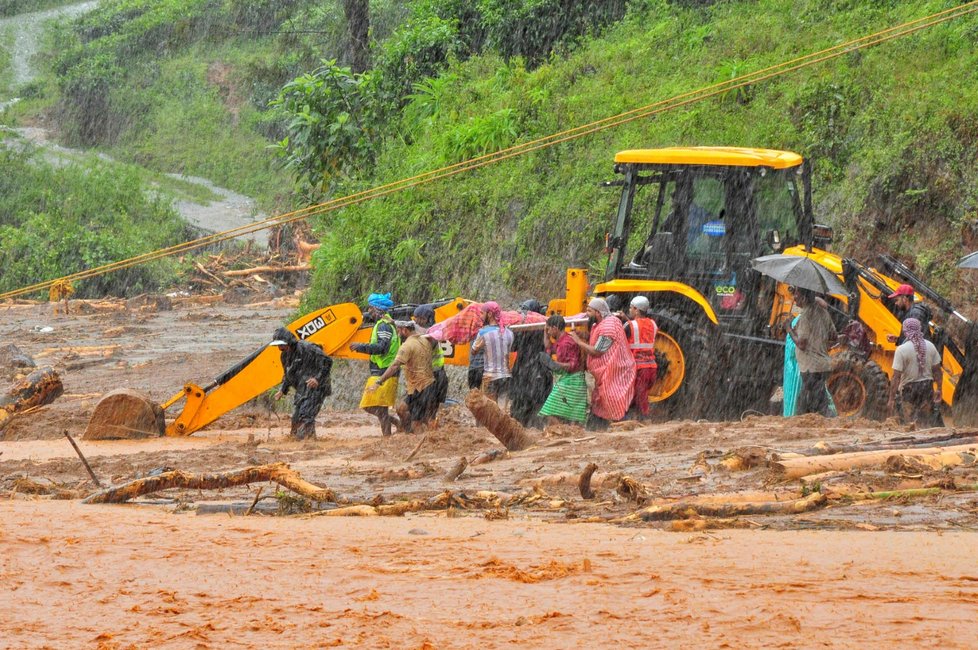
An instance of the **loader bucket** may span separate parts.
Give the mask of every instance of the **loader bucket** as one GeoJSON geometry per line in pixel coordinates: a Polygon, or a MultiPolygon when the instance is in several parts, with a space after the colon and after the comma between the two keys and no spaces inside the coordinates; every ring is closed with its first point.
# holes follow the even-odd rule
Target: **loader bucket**
{"type": "Polygon", "coordinates": [[[162,407],[153,401],[145,394],[128,389],[117,389],[105,395],[97,404],[83,438],[89,440],[146,438],[163,436],[165,427],[165,420],[162,407]]]}

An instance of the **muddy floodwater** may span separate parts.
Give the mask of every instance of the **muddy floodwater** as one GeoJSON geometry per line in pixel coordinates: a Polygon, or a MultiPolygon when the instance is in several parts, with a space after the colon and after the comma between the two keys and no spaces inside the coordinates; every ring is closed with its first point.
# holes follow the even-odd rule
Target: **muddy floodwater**
{"type": "Polygon", "coordinates": [[[595,525],[430,517],[344,519],[209,517],[162,513],[146,507],[84,506],[72,502],[0,503],[0,574],[7,596],[0,629],[8,647],[160,647],[164,648],[313,647],[496,648],[524,644],[530,647],[650,647],[704,645],[715,647],[973,647],[978,589],[973,534],[733,531],[687,535],[595,525]]]}
{"type": "MultiPolygon", "coordinates": [[[[30,301],[0,304],[0,340],[60,374],[65,392],[52,403],[0,423],[0,584],[5,588],[0,648],[364,648],[631,647],[973,647],[978,607],[978,469],[973,451],[952,456],[956,464],[936,469],[906,458],[790,480],[777,472],[778,463],[834,449],[883,448],[944,439],[967,446],[974,433],[949,429],[918,431],[895,422],[754,416],[736,422],[670,421],[619,424],[602,433],[567,427],[529,433],[537,440],[528,450],[509,452],[461,406],[463,388],[453,385],[436,431],[380,437],[376,420],[355,408],[366,370],[339,361],[315,441],[288,440],[289,414],[266,397],[239,408],[189,437],[107,441],[82,438],[98,399],[117,387],[139,390],[162,404],[190,381],[203,385],[268,341],[272,329],[295,317],[295,296],[188,296],[178,293],[132,300],[72,301],[68,316],[30,301]],[[97,488],[64,437],[72,433],[101,483],[115,485],[175,469],[198,475],[283,462],[312,484],[335,491],[336,501],[313,504],[271,482],[216,490],[171,489],[117,505],[82,504],[97,488]],[[649,509],[678,504],[752,504],[748,514],[647,516],[649,509]],[[347,506],[369,515],[405,502],[420,505],[404,516],[336,517],[347,506]],[[766,505],[805,501],[815,505],[804,510],[769,512],[766,505]],[[591,463],[597,466],[586,499],[578,478],[591,463]],[[470,462],[460,475],[445,478],[462,457],[470,462]]],[[[183,407],[179,400],[166,413],[171,420],[183,407]]]]}

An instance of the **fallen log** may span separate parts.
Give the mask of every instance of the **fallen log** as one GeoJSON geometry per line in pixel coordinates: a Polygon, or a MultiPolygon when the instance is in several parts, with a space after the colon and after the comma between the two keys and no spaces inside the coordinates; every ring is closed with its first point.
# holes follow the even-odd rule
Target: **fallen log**
{"type": "Polygon", "coordinates": [[[378,516],[377,508],[373,506],[364,504],[352,505],[324,511],[314,514],[325,516],[331,516],[335,517],[346,516],[378,516]]]}
{"type": "Polygon", "coordinates": [[[975,431],[968,431],[941,435],[937,436],[921,437],[906,436],[893,440],[875,443],[844,445],[834,445],[827,443],[819,443],[814,447],[804,452],[804,456],[833,455],[843,453],[911,449],[929,447],[944,447],[978,443],[978,438],[975,431]]]}
{"type": "Polygon", "coordinates": [[[58,374],[51,367],[43,367],[34,371],[11,387],[5,395],[0,396],[0,423],[17,413],[21,413],[38,406],[49,404],[63,394],[63,384],[58,374]]]}
{"type": "Polygon", "coordinates": [[[472,389],[465,398],[465,404],[472,413],[479,425],[485,427],[505,446],[508,451],[519,451],[524,450],[536,443],[538,438],[526,432],[520,423],[502,411],[495,402],[480,390],[472,389]]]}
{"type": "Polygon", "coordinates": [[[775,501],[707,504],[703,503],[683,502],[650,506],[622,518],[622,522],[637,521],[659,521],[700,517],[728,518],[749,515],[799,514],[823,507],[827,502],[826,495],[814,493],[804,498],[787,501],[775,501]]]}
{"type": "Polygon", "coordinates": [[[970,467],[975,465],[977,456],[972,452],[955,452],[947,451],[942,453],[913,456],[901,454],[893,455],[886,459],[884,466],[887,472],[894,473],[921,473],[931,471],[939,471],[950,467],[963,466],[970,467]]]}
{"type": "MultiPolygon", "coordinates": [[[[564,472],[531,478],[525,478],[518,481],[518,485],[534,488],[539,488],[546,485],[577,484],[580,478],[580,473],[564,472]]],[[[592,488],[597,488],[609,484],[616,484],[622,475],[620,472],[595,472],[590,479],[590,484],[592,488]]]]}
{"type": "Polygon", "coordinates": [[[270,273],[284,273],[310,271],[312,266],[304,264],[303,265],[283,266],[261,266],[245,269],[225,271],[221,274],[226,277],[241,277],[263,272],[270,273]]]}
{"type": "Polygon", "coordinates": [[[686,519],[674,520],[670,522],[669,529],[674,532],[699,532],[707,530],[738,529],[744,529],[760,527],[757,523],[749,520],[738,518],[707,518],[703,519],[686,519]]]}
{"type": "Polygon", "coordinates": [[[289,468],[284,462],[257,466],[252,466],[227,472],[211,474],[193,474],[177,470],[170,471],[136,480],[98,492],[85,499],[83,503],[89,504],[112,503],[122,503],[137,497],[172,488],[189,489],[220,489],[239,486],[257,482],[271,481],[314,501],[335,501],[335,494],[331,489],[318,487],[302,479],[298,472],[289,468]]]}
{"type": "Polygon", "coordinates": [[[978,445],[969,444],[946,447],[933,447],[917,449],[891,450],[846,453],[829,456],[815,456],[781,460],[770,464],[773,471],[782,478],[787,479],[800,478],[812,474],[837,470],[849,470],[885,464],[888,458],[895,455],[910,456],[925,456],[950,452],[968,452],[974,454],[978,449],[978,445]]]}

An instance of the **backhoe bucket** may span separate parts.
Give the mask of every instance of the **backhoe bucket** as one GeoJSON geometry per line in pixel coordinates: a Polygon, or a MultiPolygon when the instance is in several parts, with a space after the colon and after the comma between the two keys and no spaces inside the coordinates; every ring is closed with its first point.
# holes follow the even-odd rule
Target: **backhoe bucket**
{"type": "Polygon", "coordinates": [[[97,404],[83,437],[87,440],[124,439],[155,437],[164,435],[165,421],[162,407],[153,401],[145,394],[128,389],[118,389],[105,395],[97,404]]]}

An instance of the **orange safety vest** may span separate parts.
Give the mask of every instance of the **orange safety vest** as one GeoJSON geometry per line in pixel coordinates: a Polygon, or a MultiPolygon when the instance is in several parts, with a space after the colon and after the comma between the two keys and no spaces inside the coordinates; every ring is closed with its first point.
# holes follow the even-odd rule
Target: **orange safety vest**
{"type": "Polygon", "coordinates": [[[657,364],[654,355],[654,344],[657,333],[657,325],[653,319],[640,317],[631,321],[631,334],[630,349],[636,362],[636,369],[651,368],[656,368],[657,364]]]}

